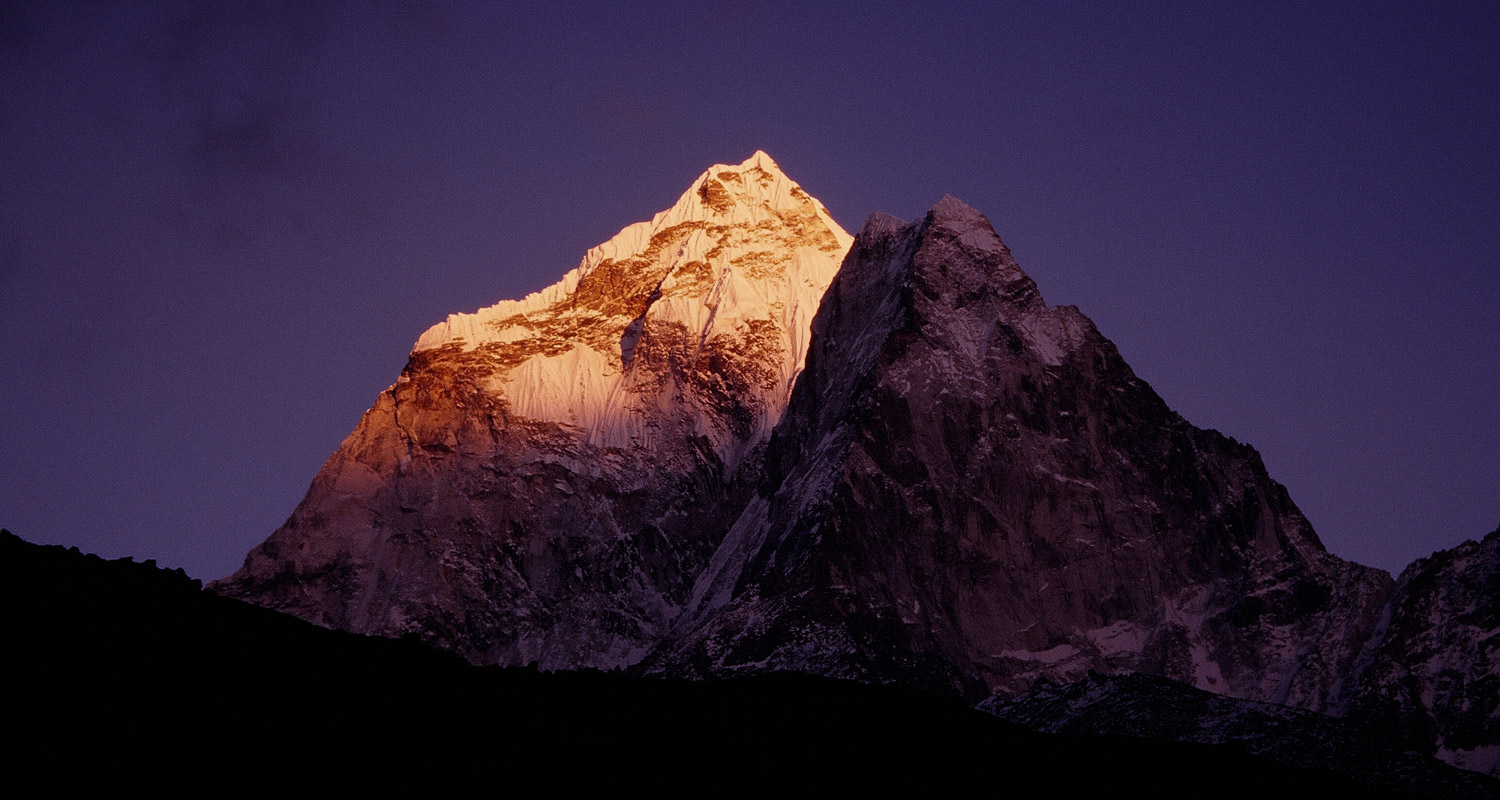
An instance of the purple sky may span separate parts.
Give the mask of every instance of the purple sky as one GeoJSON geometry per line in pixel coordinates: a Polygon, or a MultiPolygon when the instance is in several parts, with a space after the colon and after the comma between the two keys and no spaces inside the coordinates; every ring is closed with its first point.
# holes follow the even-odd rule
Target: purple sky
{"type": "Polygon", "coordinates": [[[318,468],[402,367],[413,340],[434,321],[549,285],[616,230],[668,207],[704,168],[766,150],[852,233],[874,209],[911,219],[949,192],[986,213],[1050,302],[1078,304],[1160,394],[1191,421],[1254,444],[1335,554],[1391,570],[1500,525],[1500,3],[1225,4],[1279,8],[1205,10],[1206,3],[1058,4],[833,4],[694,3],[643,13],[604,4],[556,9],[356,2],[102,4],[48,1],[0,6],[0,524],[28,539],[150,559],[206,579],[226,574],[292,511],[318,468]]]}

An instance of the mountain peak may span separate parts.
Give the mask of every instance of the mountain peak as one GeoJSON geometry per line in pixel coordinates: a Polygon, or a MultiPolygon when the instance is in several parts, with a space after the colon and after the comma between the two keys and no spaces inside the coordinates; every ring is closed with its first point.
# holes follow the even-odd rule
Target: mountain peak
{"type": "Polygon", "coordinates": [[[983,214],[956,197],[946,194],[928,211],[928,217],[934,222],[950,228],[961,229],[979,229],[994,234],[993,226],[983,214]]]}
{"type": "Polygon", "coordinates": [[[939,201],[932,207],[931,212],[936,216],[951,218],[964,218],[983,217],[981,213],[960,199],[945,193],[939,201]]]}
{"type": "Polygon", "coordinates": [[[788,177],[764,151],[758,150],[739,165],[715,164],[700,174],[670,208],[645,221],[628,225],[607,241],[589,250],[580,264],[553,285],[519,300],[505,300],[473,313],[454,314],[421,335],[413,350],[422,351],[458,342],[471,349],[506,335],[501,321],[521,315],[541,313],[565,303],[600,268],[619,270],[625,265],[657,262],[660,257],[685,263],[740,260],[753,252],[781,252],[777,258],[791,255],[799,247],[810,246],[831,262],[828,279],[853,240],[838,224],[824,206],[788,177]],[[800,231],[806,238],[805,242],[793,237],[775,246],[754,247],[749,231],[758,227],[770,230],[800,231]],[[659,252],[668,241],[676,241],[675,255],[659,252]]]}
{"type": "Polygon", "coordinates": [[[738,165],[738,169],[742,170],[754,168],[759,168],[771,172],[779,173],[780,169],[774,160],[763,150],[757,149],[747,160],[738,165]]]}
{"type": "Polygon", "coordinates": [[[880,211],[876,211],[871,213],[856,235],[860,238],[867,239],[897,232],[907,225],[905,221],[888,213],[880,211]]]}
{"type": "Polygon", "coordinates": [[[715,164],[699,176],[690,188],[666,214],[675,219],[692,220],[728,217],[733,221],[744,221],[741,209],[753,217],[764,211],[778,212],[793,209],[810,203],[822,212],[821,207],[781,170],[774,160],[762,150],[758,150],[739,165],[715,164]]]}
{"type": "MultiPolygon", "coordinates": [[[[958,198],[945,194],[929,211],[925,218],[930,227],[946,231],[966,248],[991,254],[997,259],[996,266],[1002,271],[1007,281],[1018,281],[1022,284],[1032,284],[1031,279],[1023,273],[1015,263],[1008,249],[986,216],[958,198]]],[[[1037,295],[1033,285],[1033,289],[1023,292],[1027,297],[1037,295]]]]}

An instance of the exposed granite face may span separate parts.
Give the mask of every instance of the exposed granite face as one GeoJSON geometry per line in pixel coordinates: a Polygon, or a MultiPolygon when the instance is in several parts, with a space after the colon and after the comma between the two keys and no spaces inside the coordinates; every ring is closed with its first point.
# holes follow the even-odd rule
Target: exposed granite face
{"type": "Polygon", "coordinates": [[[1390,576],[1330,556],[1252,448],[1187,423],[1131,372],[1111,343],[1074,307],[1048,307],[983,216],[950,197],[913,225],[877,215],[864,227],[814,321],[807,368],[770,443],[764,482],[699,581],[692,607],[675,638],[648,659],[648,669],[670,674],[718,674],[786,668],[896,682],[947,683],[949,690],[1012,693],[1043,677],[1062,683],[1094,671],[1154,673],[1222,694],[1318,709],[1349,668],[1389,592],[1390,576]]]}
{"type": "Polygon", "coordinates": [[[1373,729],[1401,731],[1408,745],[1422,752],[1432,752],[1454,764],[1500,777],[1500,533],[1499,529],[1482,538],[1414,562],[1402,572],[1378,631],[1367,646],[1347,696],[1333,710],[1373,729]]]}

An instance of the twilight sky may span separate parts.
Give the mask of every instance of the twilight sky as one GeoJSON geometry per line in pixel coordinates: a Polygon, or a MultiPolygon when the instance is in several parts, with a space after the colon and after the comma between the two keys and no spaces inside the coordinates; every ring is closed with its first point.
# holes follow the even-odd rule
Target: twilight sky
{"type": "Polygon", "coordinates": [[[1496,528],[1500,511],[1500,3],[1476,2],[1211,4],[1207,3],[830,3],[706,2],[624,11],[622,5],[382,2],[93,3],[46,0],[0,4],[0,523],[24,538],[181,567],[205,580],[227,574],[293,510],[319,467],[401,368],[417,335],[452,311],[468,311],[547,286],[622,227],[668,207],[704,168],[764,149],[852,232],[876,209],[912,219],[948,192],[986,213],[1050,303],[1077,304],[1170,404],[1194,423],[1254,444],[1334,553],[1388,570],[1496,528]]]}

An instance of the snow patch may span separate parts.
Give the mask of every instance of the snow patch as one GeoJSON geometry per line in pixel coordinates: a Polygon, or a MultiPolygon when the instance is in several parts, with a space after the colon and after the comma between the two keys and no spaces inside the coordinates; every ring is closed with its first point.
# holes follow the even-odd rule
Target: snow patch
{"type": "Polygon", "coordinates": [[[1002,658],[1047,664],[1056,664],[1080,654],[1079,648],[1069,644],[1061,644],[1045,650],[1005,650],[995,655],[1002,658]]]}
{"type": "Polygon", "coordinates": [[[1500,768],[1500,745],[1486,745],[1471,749],[1452,749],[1445,747],[1439,748],[1435,754],[1437,758],[1461,768],[1492,775],[1500,768]]]}
{"type": "Polygon", "coordinates": [[[1108,626],[1087,631],[1083,633],[1094,644],[1102,656],[1107,658],[1138,653],[1143,649],[1147,638],[1147,632],[1139,625],[1126,621],[1120,621],[1108,626]]]}

